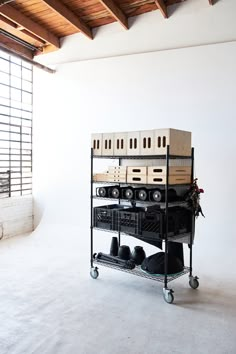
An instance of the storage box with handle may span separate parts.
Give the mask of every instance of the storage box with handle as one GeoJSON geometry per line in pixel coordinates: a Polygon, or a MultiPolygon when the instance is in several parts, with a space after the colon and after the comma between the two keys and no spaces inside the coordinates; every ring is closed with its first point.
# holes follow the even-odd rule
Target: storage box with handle
{"type": "MultiPolygon", "coordinates": [[[[169,166],[169,176],[172,175],[191,175],[191,166],[169,166]]],[[[166,175],[167,168],[165,167],[167,166],[148,166],[148,176],[153,176],[166,175]]]]}
{"type": "Polygon", "coordinates": [[[102,156],[113,156],[114,154],[114,134],[112,133],[103,133],[102,136],[102,156]]]}
{"type": "Polygon", "coordinates": [[[140,155],[140,132],[138,131],[134,132],[128,132],[127,135],[127,155],[129,156],[133,156],[140,155]]]}
{"type": "Polygon", "coordinates": [[[140,155],[154,155],[154,139],[155,135],[153,130],[147,130],[145,131],[140,131],[140,155]]]}
{"type": "Polygon", "coordinates": [[[169,145],[170,146],[169,151],[170,155],[179,156],[191,156],[191,132],[180,130],[169,128],[167,129],[158,129],[154,131],[155,142],[154,147],[154,154],[159,155],[165,155],[167,151],[167,145],[169,145]]]}
{"type": "Polygon", "coordinates": [[[114,133],[114,155],[117,156],[125,156],[127,153],[127,133],[125,132],[122,132],[118,133],[114,133]]]}
{"type": "MultiPolygon", "coordinates": [[[[190,184],[191,182],[191,177],[190,175],[184,176],[186,175],[170,175],[168,179],[169,184],[190,184]]],[[[147,183],[150,184],[157,184],[164,185],[166,182],[166,175],[164,175],[154,176],[152,175],[147,177],[147,183]]]]}
{"type": "Polygon", "coordinates": [[[92,134],[91,139],[91,147],[93,148],[93,152],[94,156],[101,156],[102,154],[102,134],[96,133],[97,134],[92,134]]]}

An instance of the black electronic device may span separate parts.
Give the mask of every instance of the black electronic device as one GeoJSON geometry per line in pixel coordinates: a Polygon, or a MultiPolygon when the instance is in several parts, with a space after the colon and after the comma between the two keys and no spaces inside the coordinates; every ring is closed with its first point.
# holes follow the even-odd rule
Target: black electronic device
{"type": "Polygon", "coordinates": [[[135,188],[135,200],[146,201],[149,199],[148,196],[148,189],[144,188],[135,188]]]}
{"type": "MultiPolygon", "coordinates": [[[[150,201],[159,202],[165,202],[166,198],[166,193],[165,189],[161,189],[157,188],[155,189],[149,190],[149,199],[150,201]]],[[[169,189],[168,190],[168,201],[171,202],[175,201],[178,199],[177,194],[175,190],[176,189],[171,188],[169,189]]]]}
{"type": "Polygon", "coordinates": [[[121,195],[123,199],[133,200],[134,198],[134,188],[130,187],[132,186],[128,186],[126,187],[122,187],[121,190],[121,195]]]}

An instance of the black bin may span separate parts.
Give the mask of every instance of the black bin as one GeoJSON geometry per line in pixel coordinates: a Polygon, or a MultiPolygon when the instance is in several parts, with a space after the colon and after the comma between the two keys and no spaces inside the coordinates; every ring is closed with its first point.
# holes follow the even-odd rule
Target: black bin
{"type": "Polygon", "coordinates": [[[134,207],[132,208],[128,208],[124,210],[119,211],[118,216],[118,230],[121,231],[132,234],[135,234],[140,235],[141,233],[141,217],[140,219],[141,212],[144,212],[144,208],[138,207],[134,207]]]}
{"type": "Polygon", "coordinates": [[[108,205],[96,207],[93,208],[93,213],[94,227],[111,230],[117,230],[117,214],[119,210],[123,210],[128,207],[126,206],[125,206],[117,204],[111,204],[113,205],[108,205]]]}
{"type": "Polygon", "coordinates": [[[162,238],[163,236],[163,228],[164,216],[164,212],[160,209],[161,210],[146,211],[145,213],[141,213],[140,218],[141,216],[141,232],[143,237],[152,238],[162,238]]]}
{"type": "Polygon", "coordinates": [[[168,221],[169,219],[168,228],[168,234],[171,233],[175,235],[181,234],[184,233],[191,232],[192,224],[192,211],[184,207],[171,207],[173,208],[169,208],[169,216],[168,221]]]}

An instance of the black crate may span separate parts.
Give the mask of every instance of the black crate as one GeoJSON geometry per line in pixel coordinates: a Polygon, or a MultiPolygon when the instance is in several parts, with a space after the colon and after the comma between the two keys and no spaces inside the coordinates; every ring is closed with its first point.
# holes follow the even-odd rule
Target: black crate
{"type": "Polygon", "coordinates": [[[125,206],[117,204],[111,204],[113,205],[108,205],[96,207],[93,208],[93,213],[94,227],[96,227],[111,230],[117,230],[117,213],[121,210],[122,210],[128,207],[126,206],[125,206]]]}
{"type": "Polygon", "coordinates": [[[141,233],[143,237],[152,238],[163,238],[163,234],[164,212],[160,209],[161,210],[150,210],[140,214],[141,220],[141,233]]]}
{"type": "Polygon", "coordinates": [[[168,209],[169,214],[168,221],[169,221],[168,226],[168,234],[169,236],[169,232],[175,235],[191,232],[192,224],[192,211],[184,207],[173,207],[168,209]]]}
{"type": "MultiPolygon", "coordinates": [[[[153,210],[149,209],[151,210],[145,212],[140,215],[141,219],[141,233],[143,237],[152,238],[164,238],[166,231],[166,215],[164,210],[153,210]]],[[[182,207],[172,207],[168,209],[168,237],[170,237],[190,232],[192,223],[192,215],[191,211],[186,208],[182,207]]]]}
{"type": "Polygon", "coordinates": [[[141,220],[140,216],[142,211],[143,213],[145,209],[140,207],[134,207],[132,208],[128,208],[124,210],[119,211],[118,216],[118,230],[124,232],[132,234],[136,234],[140,235],[141,233],[141,220]]]}

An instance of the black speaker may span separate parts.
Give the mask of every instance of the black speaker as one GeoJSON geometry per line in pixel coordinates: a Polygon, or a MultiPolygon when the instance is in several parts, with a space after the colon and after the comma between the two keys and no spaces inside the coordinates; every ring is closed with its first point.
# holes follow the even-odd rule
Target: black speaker
{"type": "Polygon", "coordinates": [[[120,199],[120,187],[118,186],[112,186],[114,187],[109,187],[109,191],[108,194],[109,192],[109,197],[118,199],[119,197],[120,199]]]}
{"type": "Polygon", "coordinates": [[[135,200],[137,200],[144,201],[149,200],[148,191],[146,188],[136,188],[135,191],[135,200]]]}
{"type": "Polygon", "coordinates": [[[113,198],[117,199],[121,197],[120,194],[120,187],[117,185],[113,186],[103,187],[100,187],[96,188],[96,194],[98,197],[109,198],[113,198]]]}
{"type": "Polygon", "coordinates": [[[129,186],[121,188],[121,194],[123,199],[127,199],[130,200],[134,199],[135,195],[134,190],[132,187],[129,186]]]}
{"type": "Polygon", "coordinates": [[[149,191],[149,200],[151,201],[160,202],[162,199],[162,191],[158,189],[154,189],[156,190],[149,191]]]}
{"type": "MultiPolygon", "coordinates": [[[[149,199],[150,201],[161,202],[165,202],[165,189],[162,190],[157,188],[149,191],[149,199]]],[[[176,191],[172,188],[168,190],[168,200],[169,202],[176,201],[178,199],[176,191]]]]}
{"type": "Polygon", "coordinates": [[[96,189],[96,195],[99,197],[108,197],[108,193],[109,187],[99,187],[97,188],[96,189]]]}

